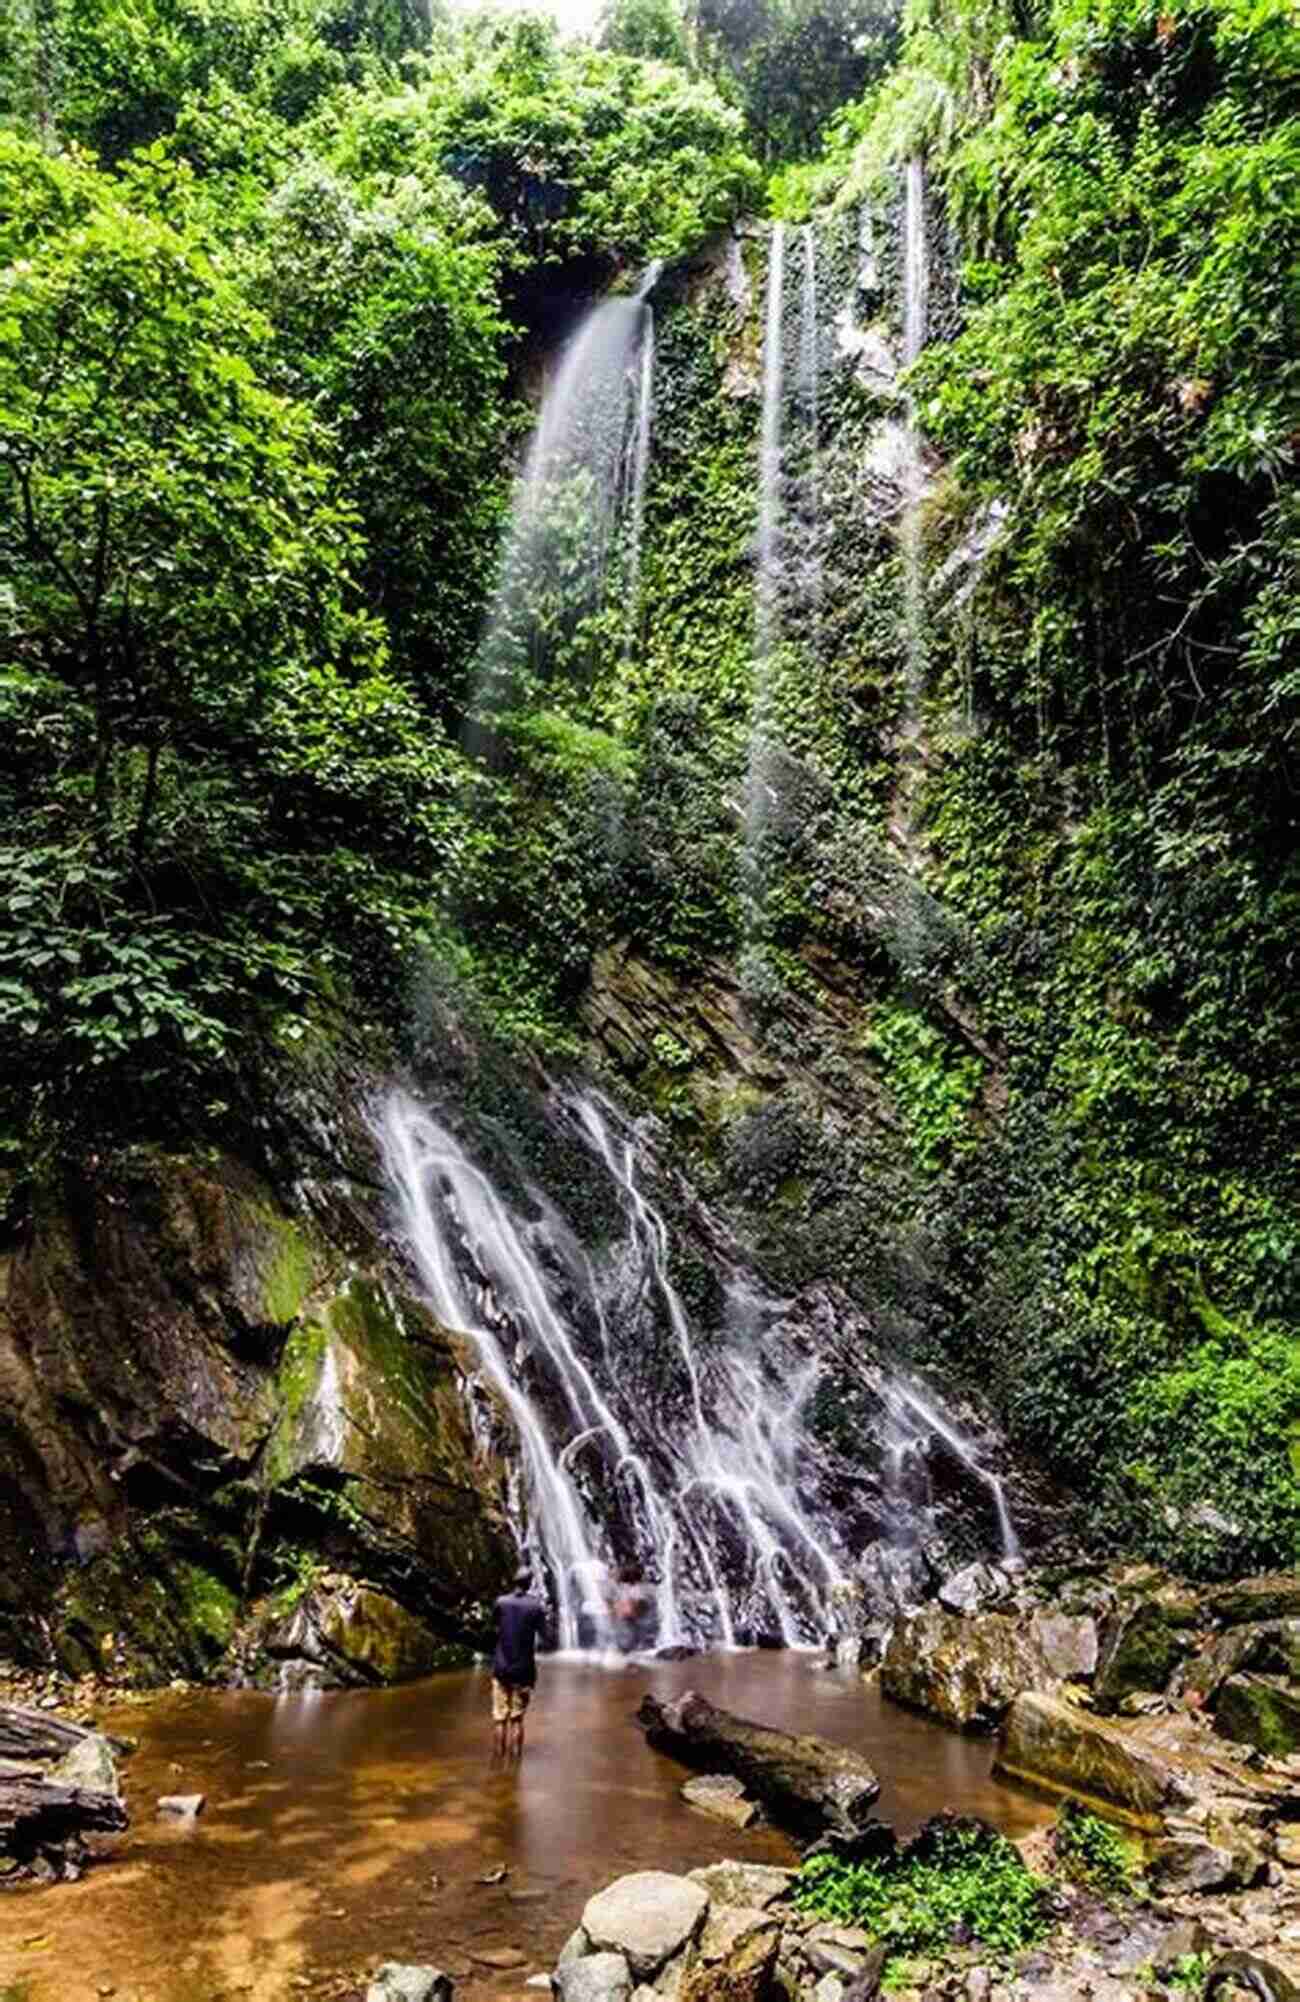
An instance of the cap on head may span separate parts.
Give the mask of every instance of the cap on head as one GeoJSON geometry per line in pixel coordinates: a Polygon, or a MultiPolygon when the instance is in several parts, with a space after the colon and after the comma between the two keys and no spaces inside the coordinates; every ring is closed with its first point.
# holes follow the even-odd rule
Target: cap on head
{"type": "Polygon", "coordinates": [[[530,1591],[532,1584],[532,1571],[522,1567],[514,1576],[514,1588],[517,1592],[524,1593],[530,1591]]]}

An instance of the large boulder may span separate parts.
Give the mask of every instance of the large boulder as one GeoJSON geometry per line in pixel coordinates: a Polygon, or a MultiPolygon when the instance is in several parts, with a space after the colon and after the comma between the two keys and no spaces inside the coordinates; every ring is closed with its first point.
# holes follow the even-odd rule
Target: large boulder
{"type": "Polygon", "coordinates": [[[1217,1625],[1225,1627],[1267,1621],[1300,1618],[1300,1572],[1281,1572],[1240,1580],[1211,1592],[1203,1601],[1203,1610],[1217,1625]]]}
{"type": "Polygon", "coordinates": [[[245,1650],[250,1659],[266,1661],[274,1678],[298,1687],[362,1686],[416,1679],[446,1664],[455,1651],[393,1597],[343,1574],[325,1573],[286,1611],[268,1607],[244,1635],[245,1650]]]}
{"type": "Polygon", "coordinates": [[[1281,1758],[1300,1750],[1300,1689],[1280,1679],[1249,1673],[1230,1675],[1215,1692],[1212,1705],[1215,1726],[1221,1735],[1281,1758]]]}
{"type": "Polygon", "coordinates": [[[781,1925],[777,1918],[761,1911],[725,1906],[710,1915],[682,1977],[678,1992],[678,2002],[761,2002],[771,1984],[781,1937],[781,1925]]]}
{"type": "Polygon", "coordinates": [[[1003,1614],[981,1614],[966,1619],[934,1605],[896,1625],[881,1667],[881,1685],[886,1696],[964,1730],[992,1730],[1022,1690],[1049,1688],[1054,1679],[1024,1622],[1003,1614]]]}
{"type": "Polygon", "coordinates": [[[1094,1689],[1098,1707],[1104,1712],[1116,1712],[1127,1697],[1140,1693],[1165,1692],[1176,1670],[1193,1648],[1198,1612],[1196,1601],[1175,1587],[1167,1587],[1119,1606],[1108,1624],[1097,1666],[1094,1689]]]}
{"type": "Polygon", "coordinates": [[[1013,1701],[1003,1726],[994,1771],[1002,1776],[1020,1780],[1093,1806],[1100,1804],[1138,1826],[1157,1833],[1165,1810],[1190,1803],[1194,1792],[1185,1774],[1159,1753],[1141,1745],[1117,1727],[1044,1693],[1024,1692],[1013,1701]]]}
{"type": "Polygon", "coordinates": [[[869,1824],[880,1781],[861,1752],[811,1734],[795,1735],[716,1707],[695,1691],[685,1691],[680,1697],[662,1700],[647,1694],[636,1715],[653,1746],[706,1771],[734,1773],[769,1810],[774,1820],[804,1835],[852,1836],[869,1824]]]}
{"type": "Polygon", "coordinates": [[[83,1789],[120,1798],[122,1789],[116,1762],[109,1741],[102,1735],[92,1731],[76,1742],[50,1770],[48,1777],[53,1784],[83,1789]]]}
{"type": "Polygon", "coordinates": [[[1096,1620],[1089,1614],[1072,1614],[1043,1608],[1035,1611],[1030,1621],[1030,1639],[1049,1674],[1062,1682],[1088,1681],[1097,1669],[1099,1654],[1099,1638],[1096,1620]]]}
{"type": "Polygon", "coordinates": [[[702,1925],[710,1902],[702,1887],[686,1878],[655,1870],[632,1873],[615,1881],[588,1901],[582,1917],[582,1928],[594,1951],[623,1955],[633,1973],[642,1981],[652,1980],[659,1970],[695,1937],[702,1925]]]}
{"type": "Polygon", "coordinates": [[[1220,1686],[1232,1675],[1248,1670],[1300,1678],[1300,1618],[1238,1625],[1214,1635],[1184,1667],[1180,1691],[1194,1708],[1210,1704],[1220,1686]]]}

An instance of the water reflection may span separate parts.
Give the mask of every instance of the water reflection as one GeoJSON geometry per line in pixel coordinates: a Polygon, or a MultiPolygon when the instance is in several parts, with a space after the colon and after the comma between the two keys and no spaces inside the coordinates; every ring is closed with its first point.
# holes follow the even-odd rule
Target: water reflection
{"type": "Polygon", "coordinates": [[[807,1655],[738,1654],[609,1670],[587,1659],[544,1660],[521,1769],[491,1769],[488,1674],[477,1669],[392,1691],[268,1697],[242,1692],[163,1697],[156,1709],[115,1720],[143,1740],[127,1771],[133,1831],[125,1852],[76,1886],[13,1895],[0,1903],[0,1985],[27,1978],[30,2002],[91,2002],[103,1981],[143,2002],[280,2002],[295,1992],[326,1999],[386,1958],[435,1961],[456,1973],[460,2002],[524,1996],[527,1975],[551,1964],[592,1888],[627,1869],[654,1866],[684,1870],[728,1854],[764,1861],[791,1861],[790,1846],[772,1830],[733,1831],[688,1810],[678,1797],[682,1771],[646,1746],[632,1716],[647,1687],[665,1696],[695,1685],[717,1702],[790,1729],[815,1730],[862,1748],[882,1776],[881,1814],[908,1830],[941,1806],[982,1813],[1015,1835],[1043,1822],[1050,1810],[990,1780],[991,1746],[951,1735],[887,1704],[857,1679],[821,1671],[807,1655]],[[187,1833],[152,1817],[158,1793],[202,1789],[210,1804],[197,1830],[187,1833]],[[517,1970],[498,1970],[475,1958],[508,1946],[525,1956],[517,1970]],[[479,1881],[504,1863],[509,1873],[497,1884],[479,1881]]]}

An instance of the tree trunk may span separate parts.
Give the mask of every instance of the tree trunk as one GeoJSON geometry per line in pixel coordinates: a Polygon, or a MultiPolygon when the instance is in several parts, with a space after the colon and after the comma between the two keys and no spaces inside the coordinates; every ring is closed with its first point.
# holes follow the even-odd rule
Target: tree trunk
{"type": "Polygon", "coordinates": [[[666,1701],[646,1695],[636,1717],[652,1745],[696,1768],[735,1774],[767,1806],[773,1820],[805,1838],[826,1834],[847,1839],[867,1827],[880,1789],[879,1779],[865,1758],[854,1750],[813,1735],[797,1736],[745,1719],[712,1705],[696,1692],[666,1701]]]}

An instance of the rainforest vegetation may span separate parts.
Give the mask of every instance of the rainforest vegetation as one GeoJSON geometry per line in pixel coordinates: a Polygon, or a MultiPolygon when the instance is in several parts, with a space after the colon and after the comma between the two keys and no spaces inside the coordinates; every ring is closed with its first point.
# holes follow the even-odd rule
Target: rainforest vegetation
{"type": "MultiPolygon", "coordinates": [[[[920,1285],[929,1349],[991,1396],[1016,1438],[1089,1498],[1094,1532],[1214,1571],[1300,1558],[1300,691],[1295,310],[1300,171],[1296,22],[1289,0],[911,0],[901,17],[883,0],[616,0],[587,35],[566,35],[540,14],[429,9],[417,0],[0,0],[0,1131],[11,1224],[70,1153],[163,1137],[247,1147],[287,1065],[314,1062],[349,1023],[399,1045],[424,980],[453,985],[492,1036],[561,1064],[580,1053],[579,1003],[599,952],[617,939],[685,981],[742,961],[758,1017],[847,965],[861,1018],[860,1053],[897,1110],[876,1299],[920,1285]],[[957,251],[950,313],[908,382],[935,471],[923,529],[935,569],[982,523],[998,529],[972,592],[931,644],[910,862],[932,917],[924,942],[873,921],[862,869],[887,851],[900,699],[898,637],[871,625],[875,573],[841,561],[831,609],[859,632],[791,695],[782,735],[798,774],[755,963],[733,804],[751,709],[755,414],[723,390],[708,332],[667,331],[659,431],[676,442],[649,497],[645,629],[628,657],[619,613],[573,585],[484,736],[475,656],[538,361],[592,296],[774,215],[836,229],[920,156],[957,251]]],[[[674,1088],[693,1052],[672,1040],[650,1053],[647,1090],[688,1154],[750,1172],[674,1088]]],[[[848,1186],[809,1132],[791,1130],[782,1178],[811,1233],[848,1186]]]]}

